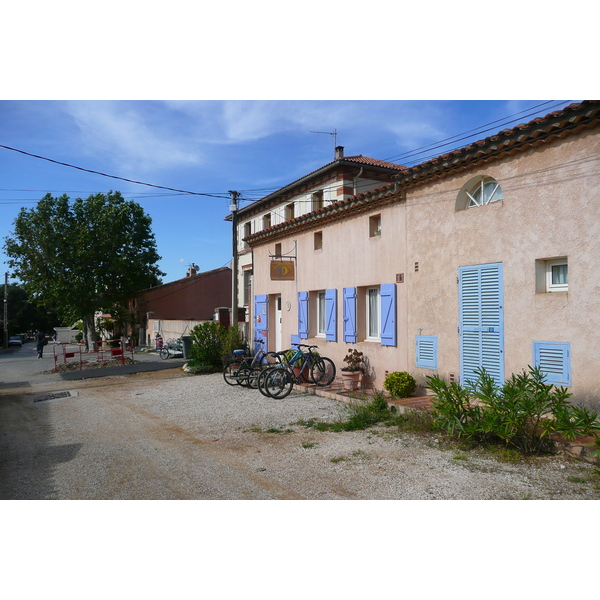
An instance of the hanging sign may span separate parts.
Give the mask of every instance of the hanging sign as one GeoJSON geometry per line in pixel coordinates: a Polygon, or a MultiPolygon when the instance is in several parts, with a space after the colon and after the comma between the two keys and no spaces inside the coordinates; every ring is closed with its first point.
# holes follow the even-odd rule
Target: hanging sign
{"type": "Polygon", "coordinates": [[[295,278],[295,265],[294,261],[279,261],[273,260],[271,262],[271,266],[270,270],[271,280],[280,281],[293,281],[295,278]]]}

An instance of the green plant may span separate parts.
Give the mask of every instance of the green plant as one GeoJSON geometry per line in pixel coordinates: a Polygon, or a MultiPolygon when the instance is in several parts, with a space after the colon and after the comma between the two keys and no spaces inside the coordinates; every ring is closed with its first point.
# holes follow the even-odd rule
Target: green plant
{"type": "Polygon", "coordinates": [[[236,349],[242,347],[243,343],[239,329],[235,327],[222,327],[216,322],[211,321],[197,325],[190,331],[191,342],[190,357],[198,364],[217,369],[222,366],[222,356],[236,349]]]}
{"type": "Polygon", "coordinates": [[[301,444],[303,448],[307,449],[311,449],[316,447],[318,445],[316,442],[304,441],[301,444]]]}
{"type": "Polygon", "coordinates": [[[404,398],[411,396],[416,391],[416,381],[409,373],[402,371],[404,372],[393,372],[386,375],[383,386],[393,397],[404,398]]]}
{"type": "Polygon", "coordinates": [[[467,382],[465,388],[454,382],[449,385],[437,375],[428,377],[429,386],[433,393],[434,423],[440,429],[456,436],[485,443],[501,442],[524,453],[551,452],[554,447],[551,436],[555,432],[570,440],[579,435],[588,435],[600,429],[596,414],[586,409],[576,407],[567,402],[570,395],[566,388],[545,384],[545,376],[541,370],[530,366],[527,371],[511,375],[502,385],[498,385],[488,372],[483,369],[476,370],[477,380],[467,382]]]}
{"type": "Polygon", "coordinates": [[[347,372],[355,372],[362,371],[362,367],[363,359],[364,354],[355,349],[350,348],[342,361],[347,365],[340,370],[347,372]]]}

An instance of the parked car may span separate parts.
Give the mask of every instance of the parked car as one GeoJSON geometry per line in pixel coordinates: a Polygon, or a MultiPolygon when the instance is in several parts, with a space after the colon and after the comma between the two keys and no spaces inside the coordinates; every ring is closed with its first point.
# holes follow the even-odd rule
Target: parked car
{"type": "Polygon", "coordinates": [[[10,336],[9,340],[8,341],[8,346],[17,346],[21,347],[22,345],[22,341],[21,337],[17,335],[18,336],[10,336]]]}

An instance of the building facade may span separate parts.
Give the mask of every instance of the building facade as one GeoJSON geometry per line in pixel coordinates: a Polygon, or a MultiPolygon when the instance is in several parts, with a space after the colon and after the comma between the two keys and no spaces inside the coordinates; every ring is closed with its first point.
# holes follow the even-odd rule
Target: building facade
{"type": "Polygon", "coordinates": [[[178,338],[189,333],[194,326],[200,323],[214,320],[220,308],[224,307],[228,309],[231,303],[232,287],[232,272],[230,268],[225,267],[200,273],[195,269],[191,269],[186,277],[181,279],[141,291],[137,298],[130,303],[130,309],[137,314],[138,322],[142,331],[139,337],[141,344],[154,345],[157,334],[165,340],[171,338],[178,338]]]}
{"type": "MultiPolygon", "coordinates": [[[[329,207],[356,195],[378,187],[392,180],[393,176],[402,171],[403,166],[359,155],[345,156],[343,147],[339,146],[335,150],[334,160],[329,163],[238,211],[238,281],[239,299],[238,306],[245,308],[245,338],[250,339],[252,335],[253,309],[253,258],[252,249],[246,238],[255,234],[275,230],[283,223],[295,222],[308,214],[319,213],[329,207]]],[[[287,263],[293,263],[296,251],[293,240],[283,239],[270,248],[274,259],[284,264],[280,267],[284,270],[287,263]]]]}
{"type": "Polygon", "coordinates": [[[600,373],[593,349],[600,345],[600,287],[595,279],[600,267],[600,102],[587,101],[518,126],[422,164],[398,172],[394,182],[358,194],[245,237],[253,255],[254,330],[274,349],[299,340],[316,345],[340,367],[348,347],[356,347],[366,355],[366,378],[381,389],[386,372],[407,370],[422,384],[434,373],[465,383],[483,366],[500,382],[530,365],[542,367],[549,382],[568,387],[574,400],[600,410],[600,373]],[[279,248],[293,249],[294,279],[274,280],[270,265],[279,248]]]}

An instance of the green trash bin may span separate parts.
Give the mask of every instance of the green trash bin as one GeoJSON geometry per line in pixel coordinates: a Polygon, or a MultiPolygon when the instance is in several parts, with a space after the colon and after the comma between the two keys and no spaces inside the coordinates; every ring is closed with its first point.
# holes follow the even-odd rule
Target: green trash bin
{"type": "Polygon", "coordinates": [[[192,340],[191,336],[182,336],[183,355],[184,359],[187,359],[191,357],[191,354],[192,340]]]}

